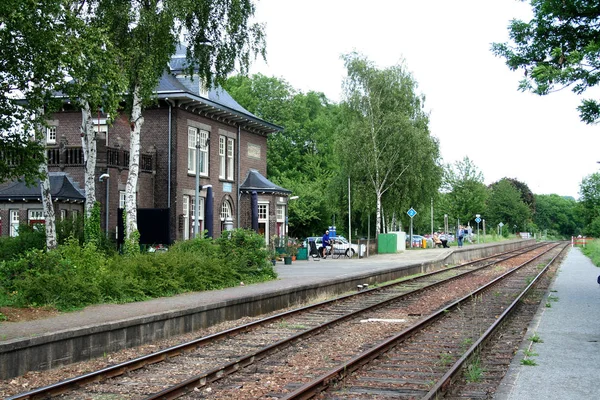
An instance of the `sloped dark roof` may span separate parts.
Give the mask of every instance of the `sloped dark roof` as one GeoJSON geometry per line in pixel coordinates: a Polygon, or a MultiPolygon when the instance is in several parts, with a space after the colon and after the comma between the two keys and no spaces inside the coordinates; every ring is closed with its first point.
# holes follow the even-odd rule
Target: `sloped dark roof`
{"type": "MultiPolygon", "coordinates": [[[[72,179],[69,175],[63,172],[49,172],[51,196],[53,200],[82,202],[85,201],[85,194],[72,179]]],[[[15,181],[0,189],[0,201],[41,201],[41,195],[40,182],[38,179],[35,185],[31,186],[27,186],[25,182],[15,181]]]]}
{"type": "Polygon", "coordinates": [[[253,191],[260,193],[278,193],[290,195],[292,192],[289,190],[281,187],[275,184],[270,181],[256,170],[251,168],[244,182],[240,187],[240,192],[246,193],[250,193],[253,191]]]}
{"type": "Polygon", "coordinates": [[[242,126],[246,130],[263,135],[265,135],[283,130],[280,126],[264,121],[247,110],[236,101],[222,88],[218,86],[211,88],[207,94],[201,93],[198,77],[183,76],[188,62],[186,55],[186,46],[178,45],[175,53],[171,58],[168,66],[159,81],[156,91],[158,99],[167,99],[177,101],[178,107],[214,117],[214,118],[242,126]]]}

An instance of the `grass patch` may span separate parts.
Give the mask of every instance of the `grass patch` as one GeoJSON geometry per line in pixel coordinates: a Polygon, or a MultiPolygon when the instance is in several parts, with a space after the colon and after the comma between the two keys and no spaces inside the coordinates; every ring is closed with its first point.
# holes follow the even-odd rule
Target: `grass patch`
{"type": "Polygon", "coordinates": [[[600,239],[596,239],[589,242],[586,246],[581,248],[582,252],[591,260],[594,265],[600,267],[600,239]]]}
{"type": "Polygon", "coordinates": [[[521,359],[520,362],[521,365],[531,366],[535,366],[538,364],[532,359],[527,358],[525,359],[521,359]]]}
{"type": "Polygon", "coordinates": [[[543,343],[543,341],[537,333],[535,333],[532,335],[527,339],[534,343],[543,343]]]}
{"type": "Polygon", "coordinates": [[[478,382],[482,380],[483,374],[486,371],[481,367],[480,363],[480,359],[477,357],[467,366],[466,371],[466,380],[469,382],[478,382]]]}

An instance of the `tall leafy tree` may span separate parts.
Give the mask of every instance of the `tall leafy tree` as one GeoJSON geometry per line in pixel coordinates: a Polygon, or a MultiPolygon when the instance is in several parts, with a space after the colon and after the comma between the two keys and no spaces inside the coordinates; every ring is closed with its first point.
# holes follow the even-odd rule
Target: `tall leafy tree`
{"type": "Polygon", "coordinates": [[[582,233],[582,222],[577,202],[572,198],[564,197],[554,194],[549,195],[535,195],[536,210],[533,216],[533,221],[537,228],[553,235],[559,235],[566,237],[582,233]]]}
{"type": "MultiPolygon", "coordinates": [[[[530,21],[512,20],[509,26],[510,43],[493,43],[492,50],[495,54],[506,59],[506,63],[511,70],[523,69],[525,75],[519,86],[521,90],[543,95],[568,87],[575,93],[579,95],[600,82],[600,43],[597,39],[600,35],[600,6],[596,0],[568,0],[564,1],[548,0],[529,0],[535,17],[530,21]]],[[[596,122],[600,117],[600,102],[596,99],[584,99],[578,108],[581,120],[589,124],[596,122]]]]}
{"type": "Polygon", "coordinates": [[[47,248],[52,250],[57,244],[53,202],[50,193],[50,186],[45,150],[46,119],[60,107],[54,96],[64,90],[66,78],[70,75],[71,67],[77,61],[72,58],[74,52],[87,46],[94,46],[94,42],[85,42],[83,31],[87,27],[78,17],[85,3],[72,0],[42,0],[25,2],[8,0],[0,5],[0,81],[0,122],[2,153],[0,160],[0,180],[21,179],[32,184],[36,176],[40,178],[42,206],[44,211],[47,248]]]}
{"type": "Polygon", "coordinates": [[[2,154],[0,158],[0,181],[19,179],[32,183],[41,176],[40,164],[43,160],[44,146],[41,141],[44,134],[46,113],[52,112],[52,105],[48,102],[52,93],[63,80],[66,57],[65,52],[66,40],[70,27],[67,12],[72,1],[41,0],[35,1],[6,0],[0,3],[0,105],[0,142],[2,154]]]}
{"type": "Polygon", "coordinates": [[[487,224],[491,227],[503,223],[506,229],[523,231],[528,229],[531,218],[531,210],[521,198],[521,193],[509,180],[501,180],[490,186],[490,194],[487,203],[486,211],[487,219],[486,217],[487,224]]]}
{"type": "Polygon", "coordinates": [[[447,194],[446,203],[448,208],[446,212],[453,222],[458,220],[462,224],[466,224],[474,220],[477,214],[483,214],[485,209],[485,205],[488,195],[488,190],[484,183],[484,175],[468,157],[464,157],[463,159],[445,167],[444,180],[442,188],[447,194]]]}
{"type": "Polygon", "coordinates": [[[84,180],[86,199],[85,207],[86,213],[86,224],[91,216],[92,210],[96,202],[96,188],[97,131],[93,126],[93,116],[101,111],[107,116],[115,117],[119,108],[119,104],[126,89],[125,75],[119,65],[121,57],[119,50],[111,42],[107,31],[103,24],[93,12],[97,2],[93,1],[76,3],[72,15],[72,36],[69,40],[72,45],[67,48],[69,62],[66,66],[66,72],[68,79],[62,87],[61,92],[67,95],[71,103],[77,105],[81,110],[82,119],[81,128],[82,145],[84,157],[84,180]]]}
{"type": "Polygon", "coordinates": [[[438,164],[439,152],[438,142],[429,135],[428,126],[428,115],[423,109],[424,97],[416,93],[417,83],[402,64],[381,70],[375,67],[371,61],[356,53],[343,56],[348,73],[348,76],[344,83],[343,123],[336,142],[337,153],[346,176],[350,176],[355,183],[356,197],[363,197],[362,203],[367,206],[369,202],[365,196],[372,196],[376,211],[375,230],[378,235],[382,228],[382,209],[385,194],[390,194],[388,211],[388,215],[393,214],[403,202],[396,197],[399,195],[406,196],[404,204],[420,200],[416,196],[428,191],[432,196],[439,185],[440,169],[438,164]]]}
{"type": "Polygon", "coordinates": [[[136,189],[139,171],[140,147],[140,131],[144,122],[143,110],[152,103],[155,88],[177,46],[182,40],[187,49],[187,73],[198,77],[204,86],[211,87],[215,81],[219,82],[238,67],[243,74],[247,69],[252,57],[265,52],[263,28],[260,24],[249,22],[255,11],[254,1],[248,0],[232,1],[224,0],[199,0],[191,2],[187,0],[98,0],[97,14],[109,31],[111,42],[121,51],[120,66],[127,75],[128,88],[126,104],[130,125],[130,151],[129,170],[125,196],[126,222],[125,230],[128,241],[134,240],[137,229],[136,189]]]}
{"type": "Polygon", "coordinates": [[[582,210],[582,215],[584,219],[585,227],[584,233],[591,236],[600,237],[600,173],[594,173],[584,178],[580,185],[580,202],[582,210]]]}
{"type": "Polygon", "coordinates": [[[330,103],[322,93],[313,92],[303,93],[293,88],[283,79],[256,74],[251,77],[237,76],[229,78],[223,86],[241,105],[258,117],[281,126],[284,130],[270,135],[268,139],[267,167],[269,179],[293,192],[300,199],[289,202],[289,220],[290,236],[309,236],[322,231],[330,222],[328,217],[337,212],[331,195],[332,179],[339,168],[333,159],[334,135],[338,106],[330,103]]]}

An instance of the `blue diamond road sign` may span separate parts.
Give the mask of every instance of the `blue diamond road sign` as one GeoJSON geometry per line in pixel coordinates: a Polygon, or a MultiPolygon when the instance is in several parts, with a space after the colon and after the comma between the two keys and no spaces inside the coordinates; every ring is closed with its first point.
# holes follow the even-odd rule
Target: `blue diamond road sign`
{"type": "Polygon", "coordinates": [[[481,222],[481,218],[477,217],[475,220],[476,223],[480,223],[481,222]]]}
{"type": "Polygon", "coordinates": [[[408,216],[412,218],[418,213],[412,208],[410,208],[407,212],[408,216]]]}

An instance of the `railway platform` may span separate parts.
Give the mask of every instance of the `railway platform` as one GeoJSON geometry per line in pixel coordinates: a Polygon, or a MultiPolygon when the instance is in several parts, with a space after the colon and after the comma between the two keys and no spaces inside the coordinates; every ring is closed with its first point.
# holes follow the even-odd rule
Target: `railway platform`
{"type": "Polygon", "coordinates": [[[498,400],[543,400],[600,399],[600,384],[598,380],[600,364],[600,285],[596,282],[600,271],[578,248],[573,248],[562,263],[547,295],[548,299],[542,302],[538,311],[531,324],[520,348],[494,397],[498,400]],[[537,365],[523,365],[521,360],[527,358],[531,360],[537,365]],[[542,340],[537,342],[530,340],[534,336],[542,340]],[[531,357],[525,357],[525,352],[530,353],[531,357]]]}
{"type": "MultiPolygon", "coordinates": [[[[279,278],[274,281],[207,292],[200,292],[136,303],[100,305],[42,320],[13,323],[0,323],[0,354],[14,352],[14,356],[0,359],[0,368],[13,360],[25,358],[40,359],[45,353],[55,353],[57,348],[66,349],[68,357],[80,351],[90,352],[92,348],[109,348],[113,343],[123,344],[137,329],[143,333],[158,331],[155,326],[162,326],[162,333],[166,333],[169,322],[158,325],[152,325],[200,310],[233,304],[244,305],[250,299],[256,300],[255,305],[276,301],[274,295],[297,292],[298,288],[308,288],[343,282],[355,283],[374,276],[384,277],[388,271],[408,270],[417,266],[424,266],[482,257],[491,244],[468,245],[462,249],[415,249],[396,254],[377,255],[361,259],[335,259],[296,261],[291,265],[277,263],[276,268],[279,278]],[[44,344],[58,343],[57,347],[42,349],[44,344]],[[105,338],[98,336],[105,331],[109,332],[105,338]],[[125,333],[114,333],[121,327],[125,333]]],[[[596,282],[599,270],[577,249],[573,249],[565,259],[549,294],[557,298],[548,309],[543,301],[526,337],[537,334],[544,342],[532,344],[529,340],[524,341],[497,393],[495,398],[503,400],[540,399],[583,399],[600,398],[600,390],[595,381],[600,363],[600,354],[598,347],[600,343],[600,286],[596,282]],[[528,349],[539,355],[532,357],[538,366],[520,366],[520,360],[524,358],[522,350],[528,349]]],[[[522,247],[526,241],[515,241],[514,246],[522,247]]],[[[512,244],[504,242],[504,250],[512,244]]]]}

